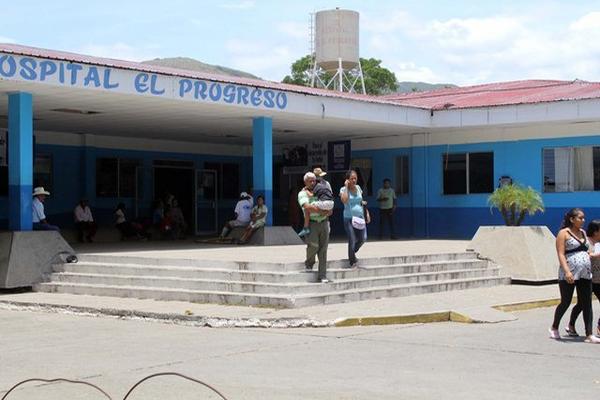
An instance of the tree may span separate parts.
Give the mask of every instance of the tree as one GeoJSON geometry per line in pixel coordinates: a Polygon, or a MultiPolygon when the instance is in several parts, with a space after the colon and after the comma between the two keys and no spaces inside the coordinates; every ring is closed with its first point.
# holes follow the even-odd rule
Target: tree
{"type": "MultiPolygon", "coordinates": [[[[360,58],[365,84],[366,93],[372,95],[377,95],[393,93],[397,90],[397,86],[395,74],[389,70],[381,66],[381,60],[370,58],[368,59],[360,58]]],[[[291,69],[291,75],[287,75],[282,82],[304,86],[310,86],[311,80],[312,65],[313,59],[311,55],[307,55],[293,62],[291,69]]],[[[322,78],[323,81],[329,81],[332,76],[330,73],[323,73],[322,78]]]]}
{"type": "Polygon", "coordinates": [[[526,214],[534,215],[538,212],[544,212],[544,207],[543,202],[539,193],[530,187],[526,188],[517,184],[508,184],[496,189],[488,198],[488,202],[490,206],[499,209],[507,226],[520,226],[526,214]]]}

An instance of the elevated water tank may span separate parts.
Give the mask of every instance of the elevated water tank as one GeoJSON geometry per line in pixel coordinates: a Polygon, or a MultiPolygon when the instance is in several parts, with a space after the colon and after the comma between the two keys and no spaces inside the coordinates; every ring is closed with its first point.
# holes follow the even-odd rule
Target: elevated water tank
{"type": "Polygon", "coordinates": [[[339,66],[338,59],[342,60],[342,69],[349,70],[359,65],[359,13],[355,11],[338,9],[317,12],[315,20],[315,43],[316,61],[317,65],[327,71],[336,71],[339,66]]]}

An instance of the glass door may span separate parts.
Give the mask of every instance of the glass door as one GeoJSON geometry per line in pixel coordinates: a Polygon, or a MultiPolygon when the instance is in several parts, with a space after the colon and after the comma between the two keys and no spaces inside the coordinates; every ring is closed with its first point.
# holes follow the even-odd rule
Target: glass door
{"type": "Polygon", "coordinates": [[[196,208],[195,229],[196,235],[211,234],[218,232],[218,201],[217,196],[218,192],[217,179],[217,170],[212,170],[202,169],[196,171],[196,208]]]}

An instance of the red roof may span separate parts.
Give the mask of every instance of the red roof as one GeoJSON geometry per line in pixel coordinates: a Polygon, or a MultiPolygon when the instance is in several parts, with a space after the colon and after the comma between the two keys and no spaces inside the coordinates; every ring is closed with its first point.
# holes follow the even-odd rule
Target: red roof
{"type": "Polygon", "coordinates": [[[545,80],[525,80],[518,81],[495,83],[464,87],[444,89],[432,91],[390,95],[382,97],[398,104],[436,110],[470,108],[537,103],[600,98],[600,82],[545,80]]]}
{"type": "MultiPolygon", "coordinates": [[[[388,100],[380,96],[374,96],[342,92],[301,86],[257,79],[253,79],[212,74],[200,72],[146,64],[136,62],[91,56],[68,52],[44,49],[14,44],[0,43],[0,52],[66,61],[132,70],[137,71],[219,82],[236,84],[311,95],[342,98],[367,102],[397,105],[397,103],[388,100]]],[[[411,105],[404,105],[411,108],[411,105]]]]}

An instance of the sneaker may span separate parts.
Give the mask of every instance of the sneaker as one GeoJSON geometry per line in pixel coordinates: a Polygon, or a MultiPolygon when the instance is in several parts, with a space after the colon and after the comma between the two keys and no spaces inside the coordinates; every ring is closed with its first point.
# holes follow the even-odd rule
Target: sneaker
{"type": "Polygon", "coordinates": [[[600,338],[596,337],[598,336],[590,335],[592,336],[588,336],[584,341],[586,343],[600,344],[600,338]]]}
{"type": "Polygon", "coordinates": [[[571,326],[566,326],[565,329],[565,331],[569,337],[577,337],[579,336],[575,329],[570,327],[571,326]]]}
{"type": "Polygon", "coordinates": [[[548,333],[549,331],[549,338],[553,339],[557,339],[557,340],[561,338],[558,329],[549,328],[548,333]]]}
{"type": "Polygon", "coordinates": [[[311,231],[310,230],[309,228],[303,228],[298,234],[299,237],[303,237],[309,235],[311,231]]]}
{"type": "Polygon", "coordinates": [[[323,283],[332,283],[333,281],[327,278],[323,278],[318,282],[323,283]]]}

